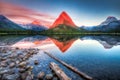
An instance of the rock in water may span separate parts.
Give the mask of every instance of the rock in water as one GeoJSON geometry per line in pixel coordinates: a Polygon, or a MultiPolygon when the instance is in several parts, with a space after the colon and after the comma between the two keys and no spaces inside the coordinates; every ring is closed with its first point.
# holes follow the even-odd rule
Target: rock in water
{"type": "Polygon", "coordinates": [[[12,63],[8,66],[11,68],[15,67],[15,63],[12,63]]]}
{"type": "Polygon", "coordinates": [[[44,72],[40,72],[40,74],[39,72],[37,78],[39,79],[43,79],[45,75],[45,73],[44,72]]]}
{"type": "Polygon", "coordinates": [[[51,80],[60,80],[56,77],[52,77],[54,78],[51,80]]]}
{"type": "Polygon", "coordinates": [[[46,80],[52,80],[53,76],[53,74],[47,74],[46,76],[46,80]]]}
{"type": "Polygon", "coordinates": [[[20,73],[24,73],[26,70],[22,68],[20,68],[19,71],[20,73]]]}
{"type": "Polygon", "coordinates": [[[19,76],[20,75],[14,74],[10,75],[8,74],[4,74],[3,76],[3,80],[17,80],[19,76]]]}
{"type": "Polygon", "coordinates": [[[35,60],[34,63],[36,65],[40,64],[39,63],[38,60],[35,60]]]}
{"type": "Polygon", "coordinates": [[[30,75],[28,75],[25,80],[33,80],[32,76],[30,75]]]}
{"type": "Polygon", "coordinates": [[[28,62],[21,62],[19,65],[19,67],[25,67],[27,63],[28,62]]]}

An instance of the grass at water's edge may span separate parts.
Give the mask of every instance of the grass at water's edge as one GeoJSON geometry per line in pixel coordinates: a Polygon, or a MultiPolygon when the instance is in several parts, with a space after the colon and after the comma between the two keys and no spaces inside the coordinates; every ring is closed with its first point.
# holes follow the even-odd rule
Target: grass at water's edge
{"type": "Polygon", "coordinates": [[[46,33],[42,32],[30,31],[18,31],[10,32],[12,31],[9,32],[5,31],[7,32],[2,31],[2,33],[0,30],[0,35],[47,35],[45,36],[54,35],[120,35],[120,33],[116,32],[118,33],[114,32],[109,33],[105,32],[80,32],[66,33],[48,33],[50,32],[46,33]]]}
{"type": "Polygon", "coordinates": [[[119,37],[120,33],[48,33],[46,34],[40,34],[43,35],[49,36],[56,35],[84,35],[82,36],[87,35],[118,35],[119,37]]]}

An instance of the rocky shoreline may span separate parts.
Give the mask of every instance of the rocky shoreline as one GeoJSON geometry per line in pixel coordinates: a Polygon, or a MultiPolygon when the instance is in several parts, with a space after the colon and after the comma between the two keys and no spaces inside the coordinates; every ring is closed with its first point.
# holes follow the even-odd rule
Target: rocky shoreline
{"type": "MultiPolygon", "coordinates": [[[[32,71],[34,67],[30,65],[29,66],[29,62],[28,59],[32,56],[38,53],[39,51],[39,49],[22,49],[10,47],[0,47],[0,80],[59,80],[57,76],[51,71],[52,72],[48,74],[44,74],[46,73],[42,71],[43,72],[40,72],[36,75],[34,75],[32,71]]],[[[34,65],[36,65],[40,64],[38,60],[34,60],[34,65]]]]}

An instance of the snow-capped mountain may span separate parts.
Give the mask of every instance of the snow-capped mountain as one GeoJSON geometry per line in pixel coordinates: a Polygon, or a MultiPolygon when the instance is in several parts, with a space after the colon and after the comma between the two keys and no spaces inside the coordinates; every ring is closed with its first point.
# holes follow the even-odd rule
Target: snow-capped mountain
{"type": "Polygon", "coordinates": [[[116,18],[112,16],[109,16],[106,20],[101,23],[100,25],[91,27],[81,27],[81,28],[86,30],[89,31],[98,31],[109,32],[110,31],[115,32],[119,32],[120,30],[120,20],[119,20],[116,18]]]}
{"type": "Polygon", "coordinates": [[[118,21],[116,17],[110,16],[105,20],[105,21],[100,24],[101,26],[104,25],[108,25],[112,22],[114,22],[118,21]]]}

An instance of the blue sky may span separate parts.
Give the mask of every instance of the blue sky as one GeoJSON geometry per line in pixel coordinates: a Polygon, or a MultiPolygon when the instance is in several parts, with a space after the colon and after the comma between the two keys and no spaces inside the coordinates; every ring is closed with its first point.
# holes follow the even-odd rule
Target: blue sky
{"type": "Polygon", "coordinates": [[[79,26],[84,25],[88,26],[97,25],[99,24],[103,21],[109,16],[114,16],[118,18],[119,20],[120,18],[120,0],[4,0],[2,1],[18,5],[23,6],[27,8],[31,9],[44,13],[46,13],[52,16],[57,17],[58,17],[58,16],[62,11],[66,11],[68,13],[75,23],[76,24],[79,26]]]}

